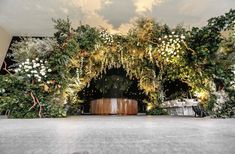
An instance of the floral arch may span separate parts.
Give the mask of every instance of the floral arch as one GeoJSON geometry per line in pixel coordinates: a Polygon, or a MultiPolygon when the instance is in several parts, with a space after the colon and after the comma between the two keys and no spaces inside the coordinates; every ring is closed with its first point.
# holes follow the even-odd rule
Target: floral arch
{"type": "Polygon", "coordinates": [[[0,91],[1,100],[0,103],[0,111],[4,111],[12,117],[54,117],[63,116],[67,113],[64,104],[66,102],[77,103],[81,102],[76,94],[89,84],[92,79],[106,73],[107,69],[123,67],[126,71],[127,75],[130,79],[135,78],[139,81],[138,85],[140,89],[144,91],[149,98],[149,102],[155,107],[164,101],[164,90],[163,85],[165,81],[178,80],[188,84],[191,88],[191,95],[200,98],[202,103],[207,108],[210,101],[217,85],[216,80],[219,80],[223,87],[230,88],[230,83],[233,79],[232,67],[234,61],[231,59],[234,51],[230,45],[234,40],[233,35],[226,39],[222,38],[221,31],[228,30],[233,34],[234,20],[234,10],[222,16],[210,19],[207,26],[200,28],[195,27],[190,30],[187,30],[181,26],[173,28],[157,23],[153,20],[148,18],[139,19],[134,27],[129,30],[128,34],[124,35],[118,34],[110,34],[104,29],[93,28],[88,25],[81,25],[74,29],[71,26],[69,19],[65,20],[60,19],[54,20],[56,32],[53,38],[25,38],[21,41],[15,43],[11,46],[12,54],[9,55],[14,59],[15,64],[10,67],[6,64],[3,67],[7,75],[1,75],[1,87],[4,87],[4,92],[0,91]],[[10,87],[19,87],[14,89],[10,87]]]}
{"type": "MultiPolygon", "coordinates": [[[[184,54],[184,50],[187,50],[186,45],[184,41],[185,37],[183,34],[179,34],[172,32],[168,35],[164,35],[164,37],[158,39],[159,44],[145,40],[139,40],[144,42],[142,43],[137,41],[137,45],[130,41],[130,39],[120,35],[112,35],[108,34],[106,30],[101,30],[99,36],[100,42],[95,44],[92,52],[87,52],[87,50],[80,51],[75,53],[68,64],[69,68],[76,70],[76,74],[68,79],[70,81],[66,89],[66,93],[68,97],[77,97],[76,94],[84,88],[94,78],[100,75],[105,74],[108,69],[122,67],[127,71],[127,75],[131,80],[134,76],[139,82],[139,89],[143,90],[148,97],[152,105],[156,105],[162,101],[160,97],[161,90],[162,71],[160,68],[167,64],[171,64],[175,65],[176,62],[182,59],[182,55],[184,54]],[[164,58],[169,57],[166,59],[164,58]]],[[[146,28],[153,28],[154,22],[148,19],[143,27],[145,28],[139,31],[146,31],[146,28]]],[[[68,40],[68,42],[64,43],[63,46],[70,46],[71,40],[68,40]]],[[[71,36],[75,34],[70,33],[71,36]]],[[[137,34],[140,35],[146,35],[144,34],[137,34]]],[[[138,36],[132,36],[135,37],[140,37],[138,36]]]]}

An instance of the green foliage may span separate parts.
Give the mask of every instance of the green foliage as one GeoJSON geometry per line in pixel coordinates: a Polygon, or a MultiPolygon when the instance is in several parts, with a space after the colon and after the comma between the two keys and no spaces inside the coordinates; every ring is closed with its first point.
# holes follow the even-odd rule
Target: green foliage
{"type": "Polygon", "coordinates": [[[4,93],[0,94],[0,111],[5,112],[11,117],[19,118],[20,117],[37,117],[37,112],[33,111],[28,111],[29,109],[32,105],[33,104],[29,94],[29,89],[34,88],[29,86],[31,85],[26,84],[23,79],[10,75],[6,75],[8,76],[0,76],[0,87],[4,87],[4,93]]]}
{"type": "MultiPolygon", "coordinates": [[[[65,102],[70,103],[73,108],[71,112],[74,112],[81,102],[77,96],[77,92],[81,91],[94,78],[112,68],[117,68],[122,67],[126,70],[127,75],[130,79],[135,78],[139,81],[138,86],[142,90],[149,96],[149,102],[156,105],[164,101],[163,88],[163,83],[167,80],[173,80],[178,79],[186,83],[190,86],[193,93],[200,92],[205,92],[210,95],[214,91],[213,82],[217,87],[224,88],[229,95],[229,100],[222,108],[220,114],[232,115],[231,107],[234,107],[234,92],[231,87],[234,82],[234,78],[235,44],[234,28],[235,10],[231,10],[224,15],[208,20],[208,25],[201,28],[195,27],[187,31],[180,25],[173,29],[170,28],[166,25],[162,25],[149,18],[142,18],[137,21],[135,26],[131,29],[127,35],[109,34],[105,30],[101,30],[87,25],[81,25],[74,29],[71,27],[71,23],[67,17],[66,21],[62,19],[54,20],[56,32],[54,33],[55,40],[50,38],[40,39],[25,38],[21,41],[14,44],[11,48],[13,52],[12,56],[17,63],[12,69],[18,68],[27,59],[31,60],[38,58],[43,61],[48,61],[47,66],[51,70],[41,82],[32,80],[25,80],[31,74],[23,73],[8,74],[4,76],[0,75],[0,112],[6,112],[11,117],[22,117],[26,118],[33,117],[38,117],[41,111],[43,117],[58,117],[65,116],[67,112],[63,105],[65,102]],[[33,104],[32,93],[38,98],[39,102],[31,109],[33,104]],[[231,32],[229,37],[222,37],[221,33],[225,31],[231,32]]],[[[158,107],[148,112],[148,114],[164,114],[163,110],[158,107]]],[[[207,109],[212,110],[215,99],[212,95],[207,104],[207,109]]],[[[125,90],[129,85],[128,83],[120,84],[119,88],[125,90]]],[[[113,84],[108,85],[106,90],[110,88],[113,84]]]]}
{"type": "Polygon", "coordinates": [[[103,95],[110,91],[112,89],[117,89],[122,93],[123,93],[128,90],[128,89],[132,83],[133,82],[129,80],[124,78],[117,75],[113,75],[109,76],[104,76],[106,77],[96,81],[96,87],[102,94],[103,92],[103,95]]]}
{"type": "Polygon", "coordinates": [[[58,44],[62,45],[65,41],[66,42],[67,39],[70,35],[71,27],[71,23],[68,17],[66,20],[62,19],[52,19],[55,24],[54,28],[57,30],[54,34],[54,36],[56,39],[57,40],[58,44]]]}
{"type": "Polygon", "coordinates": [[[95,45],[98,40],[99,36],[99,33],[97,29],[89,26],[90,25],[82,25],[80,26],[75,30],[76,34],[76,38],[78,43],[81,50],[91,51],[94,50],[95,45]]]}
{"type": "Polygon", "coordinates": [[[5,112],[9,117],[14,118],[34,118],[39,117],[39,105],[37,104],[34,108],[30,109],[33,105],[33,100],[29,92],[33,92],[37,97],[40,101],[40,103],[43,107],[44,112],[42,114],[43,117],[51,117],[56,113],[57,117],[65,115],[57,111],[55,111],[55,107],[58,110],[63,110],[63,106],[59,104],[51,104],[50,99],[51,101],[51,97],[49,93],[44,91],[42,87],[38,85],[34,85],[27,82],[22,78],[18,76],[10,75],[6,75],[4,76],[0,76],[0,87],[4,87],[4,92],[0,93],[0,112],[5,112]]]}

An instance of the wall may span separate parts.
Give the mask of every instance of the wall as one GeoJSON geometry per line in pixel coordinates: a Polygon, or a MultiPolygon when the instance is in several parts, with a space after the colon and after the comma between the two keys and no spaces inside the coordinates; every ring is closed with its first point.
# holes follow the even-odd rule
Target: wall
{"type": "Polygon", "coordinates": [[[8,50],[12,37],[10,33],[5,30],[0,26],[0,69],[5,58],[7,50],[8,50]]]}

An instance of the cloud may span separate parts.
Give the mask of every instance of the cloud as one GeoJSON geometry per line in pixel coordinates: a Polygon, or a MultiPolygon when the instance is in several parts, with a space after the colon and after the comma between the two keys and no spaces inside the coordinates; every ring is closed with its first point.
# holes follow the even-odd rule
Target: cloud
{"type": "Polygon", "coordinates": [[[195,18],[198,20],[191,21],[186,18],[184,19],[186,24],[188,25],[195,26],[201,26],[206,25],[207,20],[213,17],[219,16],[229,11],[232,7],[233,6],[235,6],[235,1],[233,0],[196,0],[198,1],[192,0],[181,0],[180,3],[180,4],[178,9],[180,14],[190,16],[195,18]]]}
{"type": "Polygon", "coordinates": [[[50,18],[65,18],[68,16],[72,22],[74,27],[78,26],[81,22],[85,24],[89,24],[97,27],[101,26],[108,29],[111,33],[126,33],[136,18],[145,16],[150,17],[167,24],[171,26],[175,26],[179,23],[183,23],[187,26],[203,26],[209,18],[222,15],[235,5],[235,0],[68,0],[37,0],[39,1],[31,0],[0,0],[0,25],[9,31],[14,35],[46,36],[52,36],[54,31],[53,23],[50,18]]]}
{"type": "Polygon", "coordinates": [[[98,11],[98,14],[102,16],[106,19],[112,24],[114,28],[118,28],[121,24],[129,22],[131,18],[133,18],[135,15],[135,7],[133,1],[129,0],[112,0],[108,5],[104,5],[100,11],[98,11]]]}
{"type": "Polygon", "coordinates": [[[155,6],[160,4],[164,1],[162,0],[133,0],[135,7],[136,7],[135,12],[141,14],[139,13],[143,13],[149,11],[151,12],[153,8],[153,6],[155,6]]]}

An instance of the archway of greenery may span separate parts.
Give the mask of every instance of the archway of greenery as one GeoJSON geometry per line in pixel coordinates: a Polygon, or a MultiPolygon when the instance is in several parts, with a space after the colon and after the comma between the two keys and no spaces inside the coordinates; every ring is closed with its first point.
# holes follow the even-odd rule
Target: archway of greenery
{"type": "Polygon", "coordinates": [[[201,28],[194,27],[188,31],[180,25],[172,29],[165,25],[160,24],[151,19],[145,18],[139,19],[126,35],[116,34],[110,34],[105,30],[92,27],[88,25],[81,25],[74,29],[71,26],[69,19],[65,20],[60,19],[54,20],[56,32],[53,38],[45,38],[41,39],[25,38],[22,41],[14,43],[11,48],[12,52],[10,55],[14,60],[15,64],[9,67],[4,63],[3,68],[7,74],[0,76],[0,87],[3,87],[0,92],[0,112],[6,112],[9,116],[16,117],[57,117],[66,115],[66,109],[63,104],[69,103],[79,103],[83,101],[76,94],[90,83],[92,79],[102,75],[109,69],[122,67],[126,70],[128,78],[136,78],[139,82],[137,86],[147,94],[153,107],[159,106],[164,100],[163,84],[168,81],[178,80],[185,83],[190,86],[192,95],[201,99],[201,103],[211,111],[215,107],[217,116],[223,113],[230,116],[234,112],[230,109],[234,104],[234,91],[231,87],[234,79],[233,69],[234,61],[234,29],[235,11],[231,10],[226,14],[209,20],[207,25],[201,28]],[[218,101],[214,98],[216,92],[224,88],[229,98],[218,107],[218,101]],[[226,39],[220,34],[224,31],[228,31],[230,34],[226,39]]]}
{"type": "Polygon", "coordinates": [[[81,109],[82,113],[88,113],[90,108],[90,101],[103,98],[118,98],[133,99],[138,101],[138,108],[139,112],[146,112],[147,102],[149,102],[149,98],[145,93],[145,92],[138,87],[139,81],[134,77],[130,78],[124,68],[121,67],[117,68],[113,68],[109,69],[104,73],[99,75],[91,80],[88,85],[84,87],[81,91],[77,93],[78,98],[84,101],[80,103],[78,108],[77,105],[75,104],[71,106],[68,112],[68,114],[73,114],[77,112],[79,107],[81,109]]]}
{"type": "MultiPolygon", "coordinates": [[[[187,54],[194,54],[192,49],[188,48],[185,41],[185,37],[181,28],[175,29],[175,32],[154,23],[153,20],[147,19],[139,20],[140,27],[137,29],[133,29],[128,36],[116,35],[110,35],[104,30],[100,31],[100,36],[98,41],[93,39],[88,41],[91,43],[90,49],[81,47],[76,42],[77,37],[76,30],[74,33],[69,30],[70,38],[65,40],[60,44],[64,47],[74,51],[74,54],[67,65],[72,71],[76,73],[68,78],[69,82],[66,88],[66,93],[70,100],[75,100],[77,97],[77,93],[83,89],[94,78],[105,73],[107,69],[123,67],[127,71],[127,75],[131,78],[135,77],[139,82],[139,88],[145,92],[149,96],[150,102],[153,106],[159,105],[163,100],[162,84],[164,80],[171,79],[179,79],[186,83],[194,89],[200,90],[206,87],[205,84],[207,81],[203,75],[201,74],[202,70],[194,65],[189,65],[187,57],[187,54]],[[157,39],[152,39],[154,30],[155,28],[165,31],[166,35],[159,33],[162,35],[157,39]]],[[[78,29],[79,33],[83,33],[84,35],[90,31],[96,32],[92,28],[83,26],[78,29]]],[[[69,26],[69,21],[65,22],[57,19],[57,23],[66,22],[62,24],[69,26]]]]}

